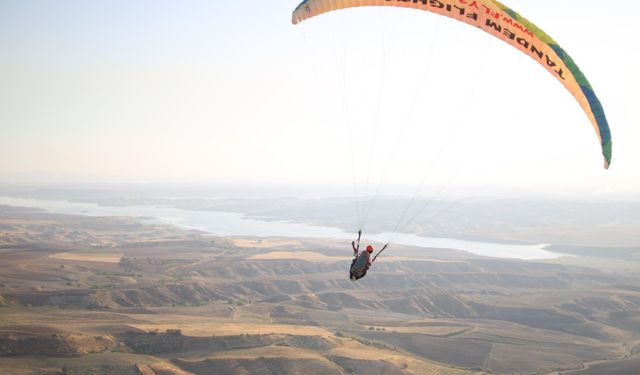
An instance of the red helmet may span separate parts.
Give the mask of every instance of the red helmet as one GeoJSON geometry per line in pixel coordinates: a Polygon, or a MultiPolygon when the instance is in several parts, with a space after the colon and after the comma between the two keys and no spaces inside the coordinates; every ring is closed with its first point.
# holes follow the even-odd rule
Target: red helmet
{"type": "Polygon", "coordinates": [[[368,251],[370,253],[374,251],[374,249],[372,245],[368,245],[366,249],[366,251],[368,251]]]}

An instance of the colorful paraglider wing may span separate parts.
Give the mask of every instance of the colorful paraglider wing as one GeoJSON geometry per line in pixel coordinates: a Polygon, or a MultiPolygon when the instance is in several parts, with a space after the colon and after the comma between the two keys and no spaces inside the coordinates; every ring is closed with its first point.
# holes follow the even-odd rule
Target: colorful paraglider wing
{"type": "Polygon", "coordinates": [[[293,11],[292,22],[296,24],[310,18],[330,11],[359,6],[391,6],[411,8],[428,11],[456,19],[476,27],[500,39],[523,52],[541,64],[567,88],[579,103],[589,118],[601,143],[605,168],[609,167],[612,154],[612,144],[610,130],[601,104],[585,76],[571,58],[552,38],[526,19],[506,6],[495,0],[305,0],[293,11]]]}

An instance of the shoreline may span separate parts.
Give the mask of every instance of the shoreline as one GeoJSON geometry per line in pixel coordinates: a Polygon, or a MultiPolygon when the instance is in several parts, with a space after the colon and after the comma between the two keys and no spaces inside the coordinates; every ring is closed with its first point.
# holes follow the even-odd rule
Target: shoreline
{"type": "MultiPolygon", "coordinates": [[[[339,228],[304,224],[291,220],[284,222],[275,220],[267,221],[253,219],[244,214],[235,212],[203,211],[186,210],[182,208],[145,206],[106,207],[91,203],[78,203],[57,200],[11,199],[0,197],[0,203],[12,205],[22,205],[27,207],[44,209],[48,212],[86,216],[122,216],[152,218],[151,220],[191,230],[196,230],[220,237],[243,236],[332,239],[352,241],[353,235],[339,228]]],[[[535,260],[560,258],[564,255],[545,250],[541,245],[515,245],[491,242],[470,241],[444,237],[429,237],[407,234],[395,235],[383,232],[376,235],[366,235],[366,240],[374,242],[387,243],[393,236],[394,244],[426,248],[438,248],[464,251],[474,255],[507,259],[535,260]]]]}

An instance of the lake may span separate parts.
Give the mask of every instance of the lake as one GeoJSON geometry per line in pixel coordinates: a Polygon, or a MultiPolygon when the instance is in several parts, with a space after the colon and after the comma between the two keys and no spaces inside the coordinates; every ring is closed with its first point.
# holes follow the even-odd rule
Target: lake
{"type": "MultiPolygon", "coordinates": [[[[351,241],[355,235],[336,228],[284,221],[262,220],[245,216],[245,214],[230,212],[189,210],[158,206],[101,206],[91,203],[72,202],[63,200],[50,200],[15,198],[0,196],[0,205],[37,208],[53,213],[92,216],[123,216],[143,218],[147,221],[176,225],[183,228],[200,230],[218,236],[290,237],[295,238],[327,238],[351,241]]],[[[545,250],[545,245],[529,245],[496,243],[445,238],[424,237],[411,234],[396,234],[393,243],[429,248],[444,248],[462,250],[475,254],[484,256],[530,260],[559,258],[564,255],[545,250]]],[[[392,237],[392,233],[380,233],[367,236],[367,240],[385,243],[392,237]]]]}

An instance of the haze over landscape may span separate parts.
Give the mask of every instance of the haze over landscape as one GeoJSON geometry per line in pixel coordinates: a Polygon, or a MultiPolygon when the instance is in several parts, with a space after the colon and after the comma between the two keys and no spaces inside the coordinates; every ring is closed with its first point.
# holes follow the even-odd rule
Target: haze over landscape
{"type": "Polygon", "coordinates": [[[640,3],[626,0],[613,3],[509,0],[507,5],[527,17],[561,44],[585,73],[604,107],[613,138],[612,166],[605,171],[598,137],[579,103],[549,72],[507,44],[465,24],[433,13],[392,7],[361,7],[330,12],[292,26],[291,17],[297,1],[210,2],[197,0],[112,2],[0,0],[0,374],[198,375],[203,374],[473,374],[640,375],[640,171],[638,96],[640,49],[634,38],[640,3]],[[357,230],[363,230],[362,245],[388,246],[360,281],[348,280],[357,230]]]}

